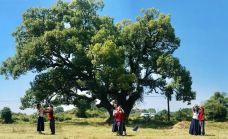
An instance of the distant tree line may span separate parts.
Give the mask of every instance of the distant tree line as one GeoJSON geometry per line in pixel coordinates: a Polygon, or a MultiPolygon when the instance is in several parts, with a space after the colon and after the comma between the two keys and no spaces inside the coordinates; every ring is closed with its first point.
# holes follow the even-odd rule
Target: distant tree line
{"type": "MultiPolygon", "coordinates": [[[[226,93],[219,92],[215,92],[213,96],[212,96],[204,103],[205,111],[205,119],[211,121],[224,121],[228,120],[228,98],[226,93]]],[[[94,117],[107,118],[108,114],[106,110],[92,106],[88,108],[84,109],[83,113],[81,108],[75,108],[71,110],[67,111],[64,111],[63,107],[59,106],[55,108],[55,115],[56,121],[61,122],[68,121],[72,121],[83,115],[83,117],[88,117],[86,118],[94,117]]],[[[6,123],[6,124],[14,122],[26,122],[35,123],[36,121],[36,114],[28,115],[20,113],[13,113],[8,107],[4,107],[0,112],[1,116],[0,122],[2,123],[6,123]]],[[[153,108],[145,109],[140,109],[136,108],[131,110],[131,119],[136,120],[139,118],[141,113],[156,113],[154,120],[161,121],[168,121],[167,117],[168,111],[166,110],[162,110],[158,112],[153,108]]],[[[179,109],[178,111],[170,113],[170,120],[173,121],[190,121],[192,118],[192,109],[190,108],[182,108],[184,109],[179,109]]]]}
{"type": "MultiPolygon", "coordinates": [[[[220,92],[215,92],[213,96],[212,96],[203,104],[205,109],[205,118],[206,120],[219,121],[224,121],[228,120],[228,98],[226,93],[220,92]]],[[[187,121],[191,120],[192,116],[192,109],[190,108],[184,108],[172,113],[171,114],[171,120],[174,121],[187,121]]],[[[167,110],[163,110],[159,112],[158,112],[155,119],[164,121],[167,120],[167,116],[168,112],[167,110]]]]}

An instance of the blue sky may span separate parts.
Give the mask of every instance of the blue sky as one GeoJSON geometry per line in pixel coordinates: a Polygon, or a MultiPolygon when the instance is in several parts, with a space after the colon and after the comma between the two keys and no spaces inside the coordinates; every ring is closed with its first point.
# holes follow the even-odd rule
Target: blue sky
{"type": "MultiPolygon", "coordinates": [[[[128,19],[135,20],[135,17],[140,15],[140,10],[144,8],[145,9],[153,7],[159,10],[163,13],[171,15],[171,21],[174,28],[175,28],[176,34],[181,40],[181,47],[175,52],[175,56],[179,58],[181,62],[191,73],[193,81],[193,90],[197,92],[197,99],[191,103],[201,103],[207,99],[216,91],[228,92],[228,54],[227,56],[228,48],[227,44],[228,36],[227,34],[228,30],[228,0],[104,0],[105,6],[103,10],[100,14],[110,16],[114,18],[116,23],[124,19],[128,19]]],[[[0,62],[6,59],[6,58],[15,54],[15,45],[14,40],[11,34],[22,21],[22,14],[28,7],[50,7],[56,0],[0,0],[0,62]]],[[[12,110],[17,112],[19,111],[18,107],[20,104],[19,98],[24,95],[25,90],[29,87],[29,83],[35,76],[29,73],[16,80],[5,80],[4,77],[0,76],[0,109],[4,106],[9,106],[12,110]]],[[[166,108],[166,100],[162,98],[145,97],[144,102],[136,106],[146,108],[153,107],[159,110],[166,108]]],[[[179,102],[173,101],[171,103],[171,110],[174,111],[182,107],[191,107],[179,102]]]]}

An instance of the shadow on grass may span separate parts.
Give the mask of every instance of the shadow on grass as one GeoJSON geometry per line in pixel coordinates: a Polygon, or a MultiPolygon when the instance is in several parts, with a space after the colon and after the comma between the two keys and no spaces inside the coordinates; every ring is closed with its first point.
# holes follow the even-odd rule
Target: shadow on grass
{"type": "Polygon", "coordinates": [[[213,134],[204,134],[206,135],[202,135],[205,136],[216,136],[213,134]]]}
{"type": "Polygon", "coordinates": [[[118,137],[132,137],[136,135],[128,134],[126,135],[115,135],[118,137]]]}
{"type": "Polygon", "coordinates": [[[124,136],[131,137],[135,136],[136,135],[128,134],[124,136]]]}
{"type": "Polygon", "coordinates": [[[70,122],[64,122],[64,124],[76,125],[83,126],[100,126],[107,125],[107,123],[105,122],[95,122],[81,121],[72,121],[70,122]]]}
{"type": "MultiPolygon", "coordinates": [[[[138,126],[140,128],[145,128],[162,129],[170,129],[177,123],[175,122],[160,121],[148,119],[144,119],[138,118],[139,119],[135,119],[133,120],[129,119],[128,123],[125,125],[132,127],[138,126]]],[[[113,125],[110,123],[105,122],[105,120],[104,118],[104,122],[101,122],[87,121],[87,119],[86,119],[82,121],[74,121],[64,122],[64,124],[78,125],[81,126],[102,126],[106,125],[111,126],[113,125]]]]}
{"type": "Polygon", "coordinates": [[[131,127],[138,126],[142,128],[146,128],[161,129],[171,129],[173,126],[174,124],[175,126],[176,122],[169,121],[171,122],[165,121],[160,121],[148,119],[147,120],[143,119],[136,119],[132,121],[130,121],[129,120],[128,125],[133,126],[131,127]]]}

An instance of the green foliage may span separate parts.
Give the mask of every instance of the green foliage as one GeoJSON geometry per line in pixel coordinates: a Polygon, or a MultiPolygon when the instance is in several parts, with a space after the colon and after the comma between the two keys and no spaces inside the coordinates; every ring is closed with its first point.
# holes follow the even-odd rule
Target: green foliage
{"type": "Polygon", "coordinates": [[[30,121],[29,117],[24,116],[20,119],[24,122],[29,122],[30,121]]]}
{"type": "Polygon", "coordinates": [[[90,108],[91,106],[90,105],[86,100],[82,99],[80,100],[78,100],[76,106],[77,104],[77,109],[76,116],[80,117],[81,118],[86,118],[87,117],[86,112],[86,110],[90,108]]]}
{"type": "Polygon", "coordinates": [[[60,106],[59,106],[55,108],[55,113],[60,113],[64,112],[64,108],[60,106]]]}
{"type": "Polygon", "coordinates": [[[172,114],[172,116],[173,120],[178,121],[191,121],[192,117],[192,109],[190,108],[183,108],[185,109],[181,109],[172,114]]]}
{"type": "Polygon", "coordinates": [[[12,117],[12,113],[10,109],[11,108],[5,107],[1,110],[1,118],[3,121],[3,123],[7,123],[5,124],[12,123],[13,122],[12,117]]]}
{"type": "Polygon", "coordinates": [[[97,118],[95,117],[106,118],[108,117],[107,112],[106,110],[99,108],[101,109],[96,108],[94,109],[90,109],[86,111],[86,115],[89,119],[89,116],[91,118],[92,117],[97,118]]]}
{"type": "Polygon", "coordinates": [[[227,116],[227,111],[228,113],[226,105],[228,102],[228,98],[226,93],[219,92],[215,92],[213,96],[211,96],[209,100],[206,101],[205,106],[205,110],[206,118],[209,120],[223,121],[225,120],[227,116]]]}
{"type": "Polygon", "coordinates": [[[189,70],[182,66],[177,58],[173,56],[174,51],[180,46],[180,39],[175,35],[175,31],[170,22],[170,16],[162,14],[157,10],[152,8],[142,11],[142,16],[137,17],[136,21],[123,21],[114,25],[114,19],[97,14],[97,11],[102,9],[104,5],[102,1],[92,0],[74,0],[70,3],[59,1],[50,8],[29,8],[23,15],[23,21],[13,34],[16,42],[16,54],[3,62],[0,69],[0,73],[7,77],[11,76],[15,79],[30,71],[37,73],[34,80],[31,84],[31,88],[27,90],[25,96],[21,98],[22,109],[32,107],[36,103],[51,103],[56,105],[67,104],[74,104],[78,109],[78,116],[85,117],[85,112],[91,103],[98,98],[101,101],[98,107],[104,107],[112,116],[112,108],[110,101],[114,99],[122,106],[127,116],[137,101],[142,99],[144,93],[162,92],[162,94],[166,93],[167,87],[170,92],[176,95],[176,100],[189,102],[196,97],[191,88],[192,81],[189,70]],[[82,96],[79,92],[87,94],[82,96]],[[167,82],[169,78],[172,82],[167,82]]]}
{"type": "MultiPolygon", "coordinates": [[[[32,123],[32,124],[37,122],[37,116],[34,114],[29,115],[20,113],[13,113],[12,116],[13,121],[17,123],[32,123]]],[[[54,116],[56,121],[58,122],[62,122],[71,121],[73,118],[75,114],[73,113],[55,113],[55,115],[54,116]]],[[[49,121],[47,120],[47,116],[44,116],[44,117],[45,122],[49,121]]]]}
{"type": "Polygon", "coordinates": [[[167,117],[168,111],[166,110],[161,110],[163,111],[159,111],[155,116],[155,120],[162,121],[167,121],[167,117]]]}
{"type": "Polygon", "coordinates": [[[68,115],[70,114],[61,113],[57,113],[56,115],[55,113],[55,120],[60,122],[72,120],[72,116],[68,115]]]}
{"type": "MultiPolygon", "coordinates": [[[[29,115],[24,114],[20,113],[13,113],[12,116],[13,121],[18,123],[23,122],[31,122],[32,120],[31,116],[29,115]]],[[[36,117],[34,117],[35,119],[36,122],[36,117]]]]}
{"type": "Polygon", "coordinates": [[[35,114],[31,114],[33,115],[29,115],[30,121],[30,123],[36,123],[37,121],[37,115],[35,114]]]}

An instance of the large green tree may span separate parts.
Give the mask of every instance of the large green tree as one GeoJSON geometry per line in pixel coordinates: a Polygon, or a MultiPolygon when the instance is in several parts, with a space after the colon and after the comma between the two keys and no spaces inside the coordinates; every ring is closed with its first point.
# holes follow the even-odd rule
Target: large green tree
{"type": "Polygon", "coordinates": [[[190,73],[180,63],[178,59],[173,56],[174,51],[180,46],[180,40],[175,36],[175,32],[170,22],[170,16],[165,15],[154,9],[142,10],[143,15],[138,17],[135,22],[127,20],[114,24],[113,19],[107,16],[98,15],[97,11],[103,9],[103,2],[94,0],[73,0],[70,4],[59,0],[57,4],[50,8],[29,8],[23,15],[23,21],[13,34],[16,41],[16,54],[4,61],[1,67],[1,75],[11,76],[15,79],[24,74],[30,71],[36,73],[35,79],[31,84],[31,88],[27,90],[25,96],[21,98],[22,108],[32,107],[34,103],[39,102],[61,104],[69,104],[78,105],[83,99],[88,104],[96,100],[101,100],[97,107],[104,107],[112,117],[112,109],[111,100],[116,99],[125,111],[127,118],[136,101],[143,99],[143,93],[164,93],[167,88],[176,95],[177,100],[182,101],[190,101],[195,98],[195,94],[191,89],[192,83],[190,73]]]}

